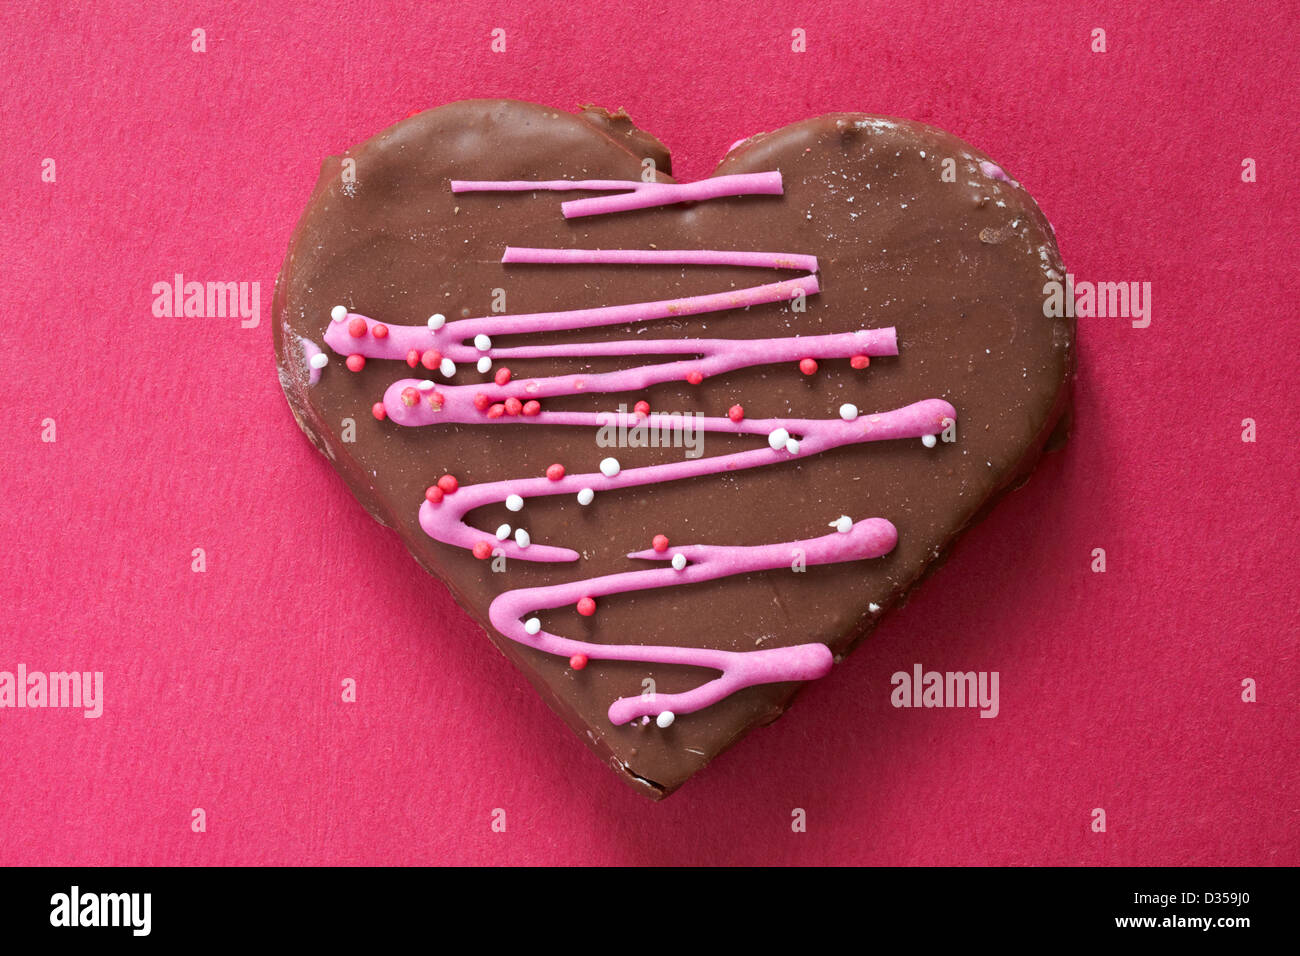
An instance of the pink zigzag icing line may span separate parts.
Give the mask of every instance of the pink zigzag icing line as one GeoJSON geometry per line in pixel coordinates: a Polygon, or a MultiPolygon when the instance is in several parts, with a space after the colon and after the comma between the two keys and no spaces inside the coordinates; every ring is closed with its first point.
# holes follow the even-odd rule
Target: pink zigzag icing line
{"type": "MultiPolygon", "coordinates": [[[[403,360],[409,350],[435,349],[455,363],[474,363],[483,355],[495,359],[612,354],[600,351],[573,351],[577,349],[608,349],[614,344],[522,347],[481,351],[466,342],[479,334],[510,335],[627,324],[728,310],[784,301],[819,293],[816,257],[770,253],[685,250],[567,250],[506,248],[503,263],[663,264],[699,264],[808,269],[810,275],[726,292],[623,305],[518,315],[494,315],[454,320],[434,331],[425,326],[388,325],[388,335],[381,339],[372,334],[376,321],[352,311],[326,328],[325,341],[336,353],[382,359],[403,360]],[[366,321],[366,334],[354,338],[347,328],[355,317],[366,321]]],[[[645,342],[630,342],[616,346],[624,350],[618,354],[663,354],[644,348],[645,342]]],[[[681,340],[675,340],[674,351],[689,351],[681,340]]]]}
{"type": "Polygon", "coordinates": [[[752,194],[779,195],[783,193],[781,173],[767,172],[718,176],[691,183],[667,183],[614,180],[487,181],[451,181],[452,193],[483,192],[585,191],[626,191],[617,195],[570,200],[560,204],[565,219],[654,207],[682,202],[752,194]]]}
{"type": "MultiPolygon", "coordinates": [[[[495,401],[638,389],[657,382],[682,379],[686,367],[713,375],[743,367],[805,357],[823,358],[898,354],[894,328],[761,340],[632,340],[623,342],[480,349],[464,344],[472,336],[547,331],[639,322],[778,302],[818,292],[815,257],[751,252],[628,250],[556,250],[507,248],[503,262],[543,264],[576,263],[739,265],[809,271],[806,277],[726,293],[569,311],[463,319],[440,327],[389,326],[385,338],[373,336],[374,320],[349,312],[326,329],[325,342],[338,353],[399,360],[410,351],[434,348],[454,361],[511,358],[693,354],[700,358],[590,375],[567,375],[470,386],[435,386],[427,380],[401,379],[386,390],[383,408],[395,423],[407,426],[504,421],[573,426],[643,423],[640,417],[617,413],[541,412],[531,417],[490,418],[473,401],[480,393],[495,401]],[[357,317],[365,322],[364,334],[354,337],[348,328],[357,317]],[[415,388],[421,400],[408,406],[402,396],[415,388]]],[[[848,530],[801,541],[755,546],[688,546],[631,553],[628,558],[669,561],[680,555],[685,566],[619,573],[557,585],[502,592],[489,607],[490,621],[506,637],[547,653],[592,659],[687,665],[719,671],[721,675],[687,692],[622,698],[610,705],[609,718],[615,725],[665,712],[688,713],[707,707],[739,689],[757,684],[816,679],[831,669],[832,652],[822,643],[744,652],[662,646],[590,644],[527,628],[525,614],[570,605],[580,598],[679,585],[785,566],[801,553],[805,564],[825,564],[883,556],[895,546],[898,531],[886,518],[869,518],[853,524],[848,530]]],[[[859,442],[938,434],[956,415],[949,402],[930,398],[899,409],[852,419],[693,420],[693,428],[740,434],[760,434],[782,428],[798,436],[797,451],[771,447],[710,458],[626,470],[612,476],[596,473],[511,480],[464,486],[438,503],[424,502],[418,515],[422,528],[436,540],[469,549],[488,538],[463,522],[465,513],[516,494],[524,499],[589,489],[600,491],[762,466],[859,442]]],[[[553,546],[489,541],[495,554],[543,563],[578,560],[578,552],[553,546]]],[[[643,422],[652,429],[680,424],[678,417],[652,414],[643,422]]],[[[528,184],[505,184],[505,188],[573,188],[584,184],[528,184]]]]}
{"type": "Polygon", "coordinates": [[[629,559],[668,561],[681,554],[688,563],[680,570],[671,567],[627,572],[556,585],[506,591],[491,603],[488,615],[494,627],[506,637],[543,652],[568,657],[581,654],[592,660],[617,660],[702,667],[719,671],[721,675],[687,692],[619,698],[609,707],[608,717],[616,725],[668,711],[678,714],[698,711],[743,688],[755,684],[816,679],[828,673],[834,660],[828,646],[818,643],[742,652],[711,649],[637,645],[605,645],[568,639],[543,630],[530,635],[522,619],[533,612],[572,605],[581,598],[705,582],[722,577],[792,566],[798,558],[809,566],[880,557],[894,548],[898,534],[892,523],[877,517],[856,522],[847,533],[836,532],[812,539],[748,547],[696,545],[673,547],[662,553],[649,550],[628,554],[629,559]]]}
{"type": "MultiPolygon", "coordinates": [[[[734,472],[811,456],[836,447],[862,442],[940,434],[946,420],[956,416],[953,407],[944,400],[930,399],[878,415],[862,416],[850,423],[839,419],[813,420],[763,419],[748,429],[731,425],[730,419],[704,419],[705,430],[752,432],[756,424],[770,432],[781,426],[793,431],[800,442],[797,453],[766,447],[719,456],[623,470],[610,478],[602,473],[568,474],[556,482],[545,476],[463,486],[437,504],[426,501],[420,507],[419,520],[423,530],[437,541],[469,549],[483,540],[509,559],[549,563],[575,561],[581,557],[577,551],[534,542],[523,548],[513,540],[497,541],[491,535],[466,525],[463,515],[476,508],[505,501],[513,493],[524,499],[577,492],[588,488],[597,493],[724,472],[734,472]]],[[[549,419],[544,412],[535,417],[543,423],[594,424],[590,419],[564,420],[582,413],[555,413],[549,419]]],[[[535,420],[527,418],[505,419],[515,423],[535,420]]]]}

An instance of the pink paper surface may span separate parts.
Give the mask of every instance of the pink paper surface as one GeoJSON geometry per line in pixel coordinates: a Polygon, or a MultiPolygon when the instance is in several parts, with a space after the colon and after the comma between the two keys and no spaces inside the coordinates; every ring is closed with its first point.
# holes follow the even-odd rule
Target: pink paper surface
{"type": "Polygon", "coordinates": [[[0,9],[3,365],[0,670],[102,671],[103,716],[62,709],[0,709],[0,864],[430,863],[820,863],[1293,864],[1300,862],[1297,707],[1297,225],[1297,52],[1293,4],[828,3],[295,4],[260,2],[6,4],[0,9]],[[1031,190],[1055,226],[1065,261],[1079,279],[1152,283],[1152,324],[1080,319],[1076,425],[1071,443],[974,530],[915,598],[774,726],[756,732],[658,806],[622,785],[555,716],[392,534],[372,521],[295,426],[277,383],[269,327],[274,278],[321,161],[421,107],[496,94],[553,104],[622,106],[673,149],[679,179],[704,177],[733,140],[826,111],[859,110],[926,120],[985,149],[1031,190]],[[893,708],[889,675],[920,662],[926,669],[999,671],[1001,713],[893,708]],[[155,318],[152,285],[174,277],[260,283],[260,321],[155,318]],[[793,29],[806,30],[807,52],[791,52],[793,29]],[[1258,182],[1242,182],[1243,159],[1256,160],[1258,182]],[[1106,53],[1091,51],[1093,29],[1106,30],[1106,53]],[[505,29],[506,52],[490,51],[493,29],[505,29]],[[1091,571],[1094,548],[1106,550],[1106,573],[1091,571]],[[340,699],[346,678],[357,681],[356,703],[340,699]],[[1095,807],[1106,810],[1106,832],[1091,830],[1095,807]],[[1242,701],[1244,679],[1256,681],[1257,702],[1242,701]]]}

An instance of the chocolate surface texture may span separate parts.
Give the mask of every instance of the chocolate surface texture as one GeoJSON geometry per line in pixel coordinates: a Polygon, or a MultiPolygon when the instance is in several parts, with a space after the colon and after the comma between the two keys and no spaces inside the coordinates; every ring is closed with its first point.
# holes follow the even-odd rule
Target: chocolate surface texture
{"type": "MultiPolygon", "coordinates": [[[[501,636],[488,622],[487,607],[500,592],[644,568],[627,557],[663,533],[675,544],[758,545],[821,536],[838,516],[887,518],[898,530],[897,546],[884,557],[603,597],[593,617],[565,608],[539,614],[546,630],[585,641],[751,650],[820,641],[840,659],[942,559],[953,540],[1001,494],[1025,479],[1043,450],[1065,431],[1073,361],[1074,320],[1043,316],[1044,284],[1065,274],[1050,227],[1030,196],[1010,179],[988,173],[988,157],[942,131],[911,122],[856,114],[826,115],[743,140],[724,158],[714,175],[780,171],[784,194],[744,196],[565,220],[559,202],[594,195],[580,192],[452,193],[450,180],[642,179],[643,158],[653,158],[659,181],[671,182],[668,152],[623,115],[590,108],[577,114],[514,100],[461,101],[408,118],[341,156],[329,158],[294,236],[276,289],[274,333],[281,383],[298,423],[376,519],[396,530],[420,564],[447,584],[459,602],[583,740],[633,786],[655,799],[669,793],[750,729],[778,718],[802,685],[781,682],[749,687],[660,729],[654,721],[615,726],[606,714],[612,700],[640,693],[647,677],[663,692],[690,690],[711,675],[682,666],[592,660],[585,670],[501,636]],[[807,376],[793,362],[751,367],[691,384],[673,381],[638,392],[549,398],[546,410],[608,411],[646,399],[655,411],[721,415],[741,403],[747,418],[834,418],[845,402],[870,415],[931,398],[946,399],[958,412],[957,440],[928,448],[917,438],[855,444],[769,466],[601,493],[585,508],[567,494],[530,500],[526,524],[533,539],[581,551],[578,563],[509,562],[506,572],[425,534],[417,520],[426,489],[446,472],[467,484],[541,475],[557,461],[571,473],[592,472],[611,454],[626,468],[682,460],[683,448],[601,448],[594,429],[511,423],[404,428],[370,411],[396,379],[439,375],[376,359],[354,374],[336,354],[313,386],[303,339],[321,348],[336,304],[391,325],[422,325],[433,312],[457,318],[490,315],[501,289],[510,314],[586,308],[721,292],[777,281],[795,273],[714,266],[501,264],[506,245],[585,249],[720,249],[817,255],[821,288],[800,313],[783,303],[621,326],[493,339],[497,346],[655,338],[766,338],[896,326],[899,352],[858,371],[846,360],[826,360],[807,376]],[[339,439],[344,418],[357,423],[354,443],[339,439]],[[355,182],[343,176],[343,158],[355,159],[355,182]],[[956,181],[943,181],[944,160],[952,160],[956,181]]],[[[515,378],[628,367],[630,359],[552,358],[508,362],[515,378]]],[[[764,447],[762,436],[703,435],[704,457],[764,447]]],[[[469,513],[467,521],[488,532],[519,517],[498,504],[469,513]]],[[[452,384],[490,382],[493,377],[461,364],[452,384]]]]}

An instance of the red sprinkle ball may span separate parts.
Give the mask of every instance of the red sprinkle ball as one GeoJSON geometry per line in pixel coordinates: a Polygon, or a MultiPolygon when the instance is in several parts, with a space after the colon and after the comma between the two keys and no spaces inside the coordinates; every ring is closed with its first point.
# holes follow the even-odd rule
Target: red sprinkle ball
{"type": "Polygon", "coordinates": [[[579,614],[589,617],[594,615],[596,610],[596,603],[594,599],[588,596],[580,599],[577,603],[576,607],[579,614]]]}
{"type": "Polygon", "coordinates": [[[365,319],[359,317],[355,317],[349,321],[348,328],[349,334],[354,338],[360,338],[364,337],[368,329],[365,319]]]}
{"type": "Polygon", "coordinates": [[[572,670],[582,670],[588,665],[588,657],[584,654],[575,654],[570,658],[569,663],[572,670]]]}
{"type": "Polygon", "coordinates": [[[540,413],[541,407],[539,402],[535,400],[530,400],[523,405],[522,414],[530,417],[535,416],[540,413]]]}
{"type": "Polygon", "coordinates": [[[556,463],[549,466],[546,470],[546,477],[552,481],[559,481],[565,477],[565,469],[562,464],[556,463]]]}
{"type": "Polygon", "coordinates": [[[655,552],[662,553],[668,549],[669,545],[669,539],[663,534],[654,535],[652,542],[652,547],[655,552]]]}
{"type": "Polygon", "coordinates": [[[740,423],[744,418],[744,411],[743,406],[736,404],[731,407],[728,412],[729,419],[734,423],[740,423]]]}
{"type": "Polygon", "coordinates": [[[851,358],[850,363],[852,368],[858,370],[864,369],[868,367],[870,363],[870,358],[866,355],[856,355],[851,358]]]}
{"type": "Polygon", "coordinates": [[[816,373],[818,369],[818,364],[813,358],[804,358],[799,363],[799,370],[805,375],[812,375],[816,373]]]}
{"type": "Polygon", "coordinates": [[[359,372],[365,367],[366,361],[364,356],[360,354],[352,354],[347,357],[346,362],[348,369],[354,372],[359,372]]]}
{"type": "Polygon", "coordinates": [[[372,414],[377,420],[382,421],[386,419],[386,408],[383,402],[376,402],[372,407],[372,414]]]}
{"type": "Polygon", "coordinates": [[[505,367],[501,367],[496,370],[494,377],[494,382],[499,386],[505,386],[511,379],[511,372],[509,368],[505,367]]]}
{"type": "Polygon", "coordinates": [[[389,331],[386,325],[381,324],[377,324],[373,327],[372,332],[373,336],[377,339],[386,339],[389,331]]]}
{"type": "Polygon", "coordinates": [[[444,494],[443,490],[435,484],[426,489],[425,496],[430,503],[437,504],[443,500],[444,494]]]}
{"type": "Polygon", "coordinates": [[[401,391],[400,395],[403,405],[409,407],[413,407],[418,404],[420,396],[416,388],[408,386],[401,391]]]}
{"type": "Polygon", "coordinates": [[[650,404],[646,401],[642,400],[637,402],[634,407],[635,413],[640,416],[648,416],[650,412],[650,404]]]}
{"type": "Polygon", "coordinates": [[[420,363],[420,355],[418,351],[414,349],[408,350],[406,358],[407,363],[411,368],[415,368],[420,363]]]}
{"type": "Polygon", "coordinates": [[[434,370],[439,367],[442,358],[441,353],[434,349],[430,349],[423,352],[419,358],[420,364],[429,370],[434,370]]]}
{"type": "Polygon", "coordinates": [[[485,560],[491,556],[492,552],[492,545],[485,541],[478,541],[473,547],[472,552],[475,557],[481,560],[485,560]]]}
{"type": "Polygon", "coordinates": [[[487,411],[487,418],[497,418],[502,417],[505,413],[505,406],[499,402],[491,405],[487,411]]]}
{"type": "Polygon", "coordinates": [[[473,403],[476,409],[480,411],[486,411],[491,403],[489,396],[484,393],[478,393],[474,396],[473,403]]]}
{"type": "Polygon", "coordinates": [[[506,399],[504,403],[504,409],[506,414],[510,416],[518,416],[522,413],[523,403],[517,398],[512,397],[506,399]]]}
{"type": "Polygon", "coordinates": [[[704,374],[697,370],[693,370],[687,375],[686,380],[690,385],[700,385],[704,380],[704,374]]]}
{"type": "Polygon", "coordinates": [[[450,474],[445,474],[437,480],[437,485],[444,493],[449,494],[455,493],[458,489],[459,485],[456,477],[450,474]]]}

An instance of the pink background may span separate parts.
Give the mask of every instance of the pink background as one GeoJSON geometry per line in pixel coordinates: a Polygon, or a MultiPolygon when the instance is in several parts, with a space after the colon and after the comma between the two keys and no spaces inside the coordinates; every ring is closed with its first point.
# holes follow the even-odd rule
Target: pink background
{"type": "Polygon", "coordinates": [[[103,670],[106,702],[98,721],[67,710],[0,710],[0,863],[844,863],[1275,864],[1300,862],[1297,747],[1296,268],[1297,53],[1291,4],[736,3],[510,4],[257,3],[3,5],[0,270],[5,325],[0,517],[0,669],[103,670]],[[679,178],[704,177],[734,139],[821,112],[862,109],[941,125],[989,152],[1030,188],[1056,227],[1064,258],[1079,279],[1151,281],[1155,314],[1148,330],[1119,319],[1080,320],[1077,424],[1071,444],[964,540],[949,563],[856,654],[771,728],[757,731],[665,803],[656,806],[618,782],[561,723],[390,533],[371,521],[294,425],[276,380],[269,327],[274,278],[321,161],[420,107],[484,95],[623,107],[673,149],[679,178]],[[934,670],[999,670],[1002,714],[891,708],[889,676],[918,662],[934,670]],[[243,330],[236,319],[154,319],[151,286],[180,272],[190,279],[261,282],[261,326],[243,330]],[[492,28],[507,30],[507,53],[489,52],[492,28]],[[1257,160],[1259,182],[1241,182],[1242,158],[1257,160]],[[340,681],[357,680],[359,701],[341,703],[340,681]],[[807,30],[807,53],[790,52],[792,28],[807,30]],[[192,808],[207,811],[207,833],[190,832],[192,808]],[[1108,53],[1090,52],[1094,27],[1106,29],[1108,53]],[[207,53],[190,52],[193,28],[207,30],[207,53]],[[1089,831],[1094,807],[1106,809],[1107,833],[1089,831]],[[1245,677],[1258,681],[1258,703],[1241,702],[1245,677]],[[807,833],[791,833],[792,809],[807,811],[807,833]],[[57,443],[40,441],[44,418],[57,420],[57,443]],[[1258,442],[1242,443],[1242,419],[1257,421],[1258,442]],[[57,183],[40,181],[44,158],[56,159],[57,183]],[[507,810],[506,833],[490,830],[493,808],[507,810]],[[207,550],[207,572],[190,571],[195,547],[207,550]],[[1089,571],[1097,547],[1106,549],[1107,573],[1089,571]]]}

